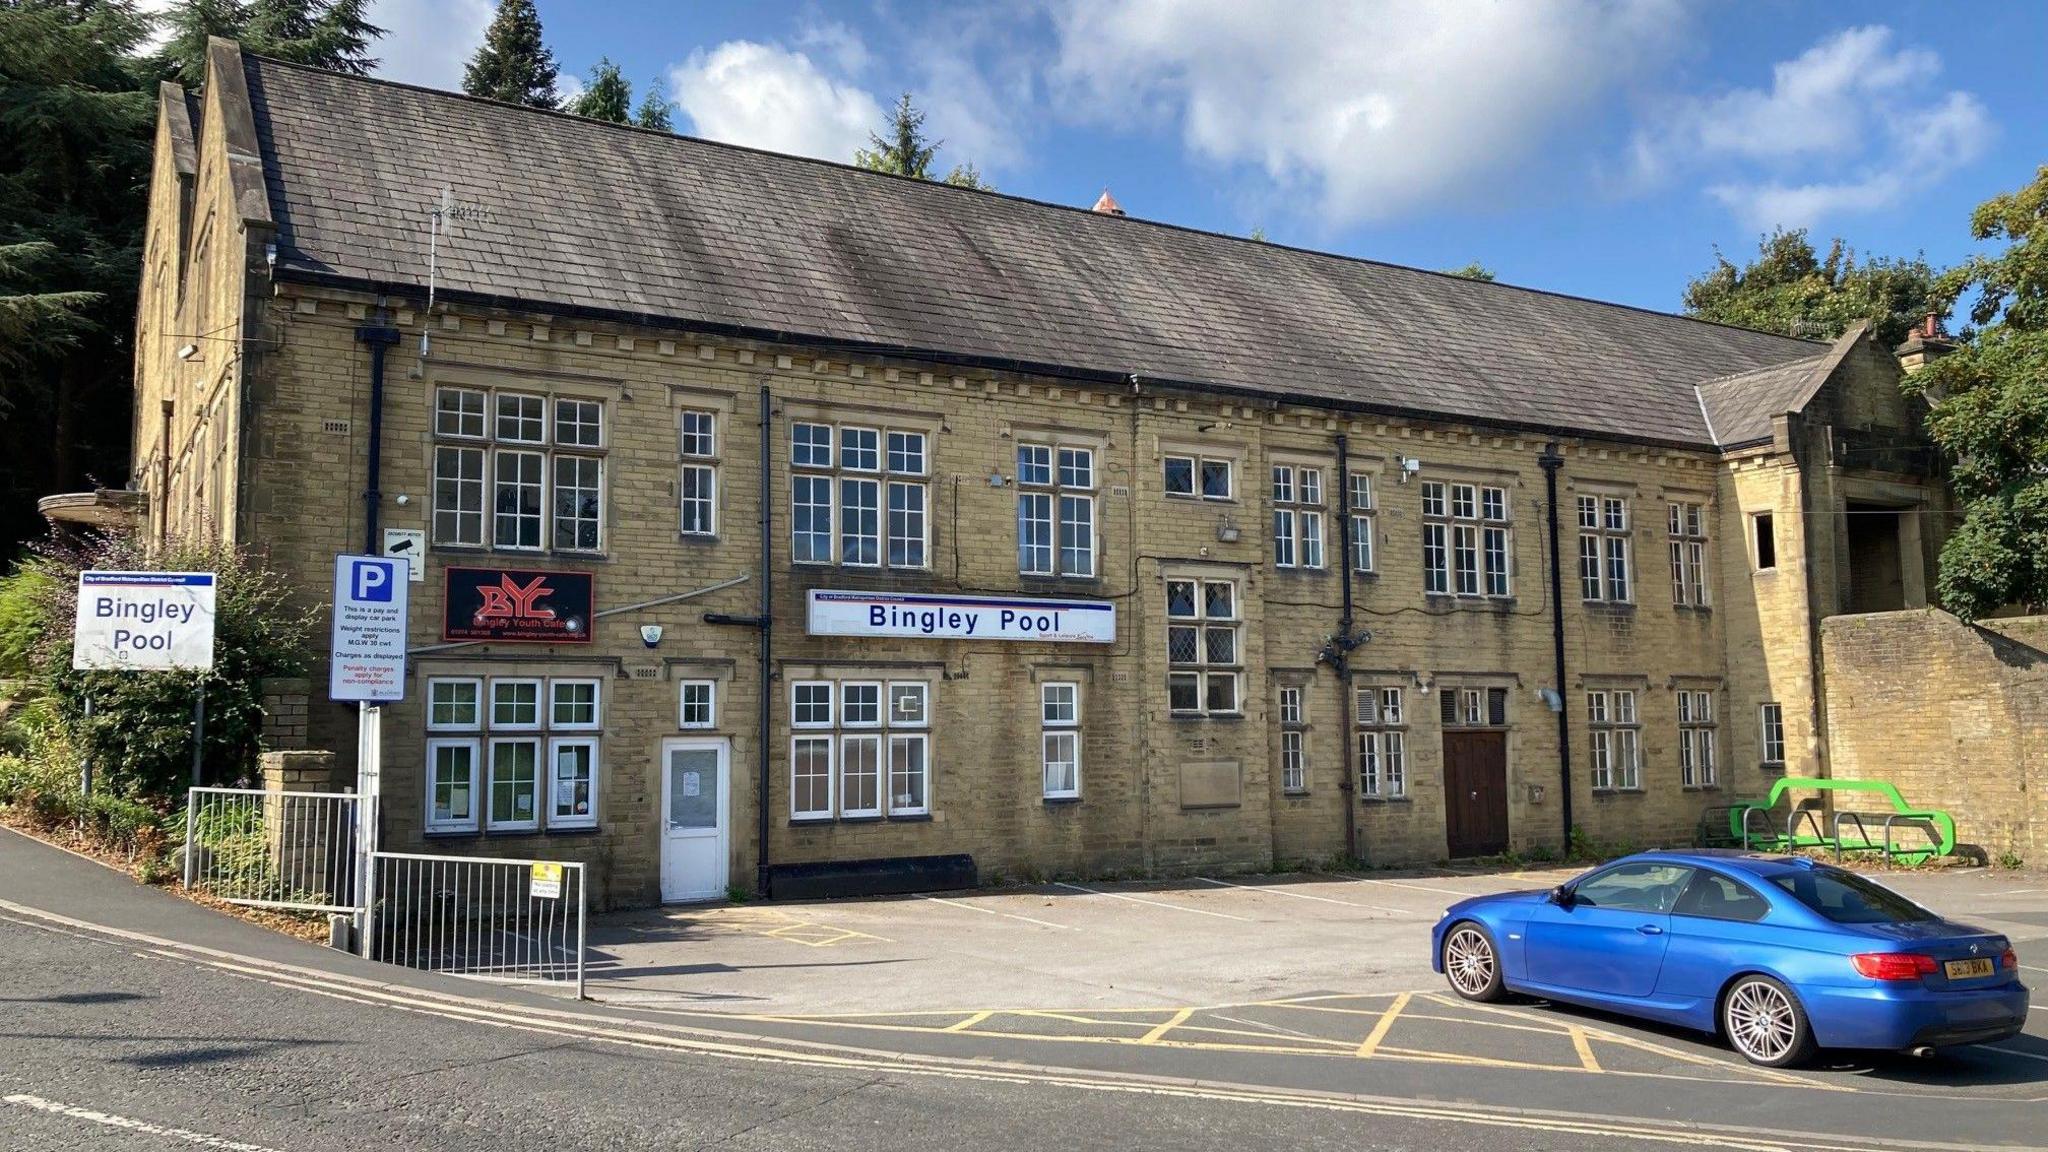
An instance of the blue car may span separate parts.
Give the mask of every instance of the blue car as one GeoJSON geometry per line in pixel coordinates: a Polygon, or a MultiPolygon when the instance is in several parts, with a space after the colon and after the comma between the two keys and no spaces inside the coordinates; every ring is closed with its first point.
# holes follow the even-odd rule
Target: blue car
{"type": "Polygon", "coordinates": [[[1930,1051],[1934,1047],[1996,1041],[2021,1032],[2029,1010],[2029,991],[2019,980],[2017,956],[2005,936],[1948,920],[1855,873],[1802,858],[1769,857],[1728,850],[1643,853],[1618,860],[1556,888],[1477,897],[1451,905],[1433,931],[1433,966],[1465,1000],[1492,1001],[1512,992],[1591,1007],[1719,1034],[1753,1063],[1776,1067],[1802,1062],[1820,1047],[1930,1051]]]}

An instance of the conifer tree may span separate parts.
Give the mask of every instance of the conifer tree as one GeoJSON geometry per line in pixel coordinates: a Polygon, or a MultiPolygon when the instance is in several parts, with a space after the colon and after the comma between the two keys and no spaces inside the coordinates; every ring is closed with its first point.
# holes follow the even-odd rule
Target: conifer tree
{"type": "MultiPolygon", "coordinates": [[[[870,148],[856,150],[854,164],[870,170],[925,180],[941,179],[931,172],[931,164],[943,140],[929,140],[922,129],[927,115],[914,105],[912,95],[905,91],[891,111],[886,134],[870,133],[870,148]]],[[[994,186],[983,179],[978,169],[970,161],[955,166],[942,178],[946,184],[994,192],[994,186]]]]}
{"type": "Polygon", "coordinates": [[[166,75],[187,87],[196,87],[204,82],[206,42],[211,36],[235,39],[250,53],[356,75],[368,75],[379,62],[368,50],[385,31],[367,20],[367,0],[179,0],[161,17],[170,34],[155,60],[166,75]]]}
{"type": "Polygon", "coordinates": [[[559,71],[553,55],[543,42],[541,22],[532,0],[500,0],[496,15],[486,31],[484,41],[466,67],[462,88],[469,95],[544,108],[555,108],[560,103],[556,87],[559,71]]]}
{"type": "Polygon", "coordinates": [[[651,81],[634,116],[634,122],[641,128],[665,132],[673,132],[672,110],[673,106],[663,93],[660,80],[651,81]]]}
{"type": "Polygon", "coordinates": [[[566,103],[563,110],[576,115],[616,123],[628,123],[631,115],[631,86],[617,64],[604,57],[591,70],[583,91],[566,103]]]}

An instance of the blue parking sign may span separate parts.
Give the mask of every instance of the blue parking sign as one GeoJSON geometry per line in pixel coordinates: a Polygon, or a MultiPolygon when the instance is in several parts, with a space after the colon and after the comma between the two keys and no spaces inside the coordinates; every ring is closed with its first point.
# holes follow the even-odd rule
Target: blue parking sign
{"type": "Polygon", "coordinates": [[[330,663],[330,698],[336,701],[366,703],[393,703],[404,698],[408,616],[408,561],[353,554],[336,557],[330,663]]]}

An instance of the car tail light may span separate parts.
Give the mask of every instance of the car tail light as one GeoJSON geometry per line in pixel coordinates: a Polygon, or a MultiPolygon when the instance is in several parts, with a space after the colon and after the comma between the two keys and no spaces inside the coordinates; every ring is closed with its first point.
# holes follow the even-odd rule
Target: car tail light
{"type": "Polygon", "coordinates": [[[1911,981],[1936,972],[1938,965],[1932,956],[1913,953],[1870,953],[1853,955],[1851,960],[1856,972],[1867,978],[1883,981],[1911,981]]]}
{"type": "Polygon", "coordinates": [[[2008,947],[2001,959],[2001,966],[2008,970],[2016,970],[2019,966],[2015,948],[2008,947]]]}

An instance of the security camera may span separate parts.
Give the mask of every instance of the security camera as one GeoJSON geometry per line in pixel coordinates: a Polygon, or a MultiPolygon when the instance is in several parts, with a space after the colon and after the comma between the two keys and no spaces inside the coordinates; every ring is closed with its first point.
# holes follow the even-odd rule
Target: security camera
{"type": "Polygon", "coordinates": [[[198,353],[199,349],[196,343],[187,343],[178,348],[175,354],[180,361],[188,361],[194,358],[198,353]]]}
{"type": "Polygon", "coordinates": [[[407,494],[400,493],[395,498],[395,503],[399,506],[403,507],[409,505],[411,501],[411,497],[407,494]]]}

